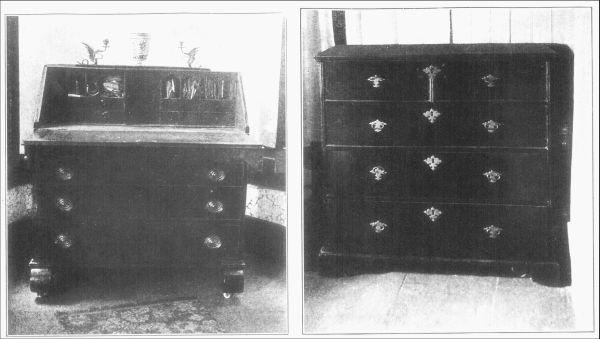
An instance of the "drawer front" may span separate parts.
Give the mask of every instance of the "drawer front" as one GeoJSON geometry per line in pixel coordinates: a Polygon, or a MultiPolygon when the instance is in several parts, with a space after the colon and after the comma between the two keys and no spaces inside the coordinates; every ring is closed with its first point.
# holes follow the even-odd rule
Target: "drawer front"
{"type": "Polygon", "coordinates": [[[492,57],[469,61],[434,60],[399,62],[355,62],[345,61],[325,64],[323,69],[325,94],[325,99],[342,100],[414,100],[420,101],[429,100],[545,100],[547,95],[546,90],[546,64],[542,60],[518,57],[501,59],[492,57]]]}
{"type": "Polygon", "coordinates": [[[194,266],[200,263],[212,264],[218,264],[219,258],[240,255],[240,224],[218,222],[146,221],[141,220],[97,219],[78,223],[75,227],[55,232],[67,234],[72,238],[72,246],[69,250],[73,253],[72,257],[76,265],[103,267],[138,266],[156,266],[171,267],[194,266]]]}
{"type": "Polygon", "coordinates": [[[177,125],[200,126],[235,126],[235,101],[231,100],[206,100],[194,99],[190,100],[186,99],[165,99],[161,101],[158,124],[177,125]]]}
{"type": "Polygon", "coordinates": [[[411,206],[398,204],[393,207],[385,204],[365,204],[359,201],[344,201],[340,198],[328,200],[328,220],[331,225],[338,225],[336,237],[338,251],[349,253],[413,256],[425,257],[430,255],[431,228],[421,221],[420,215],[411,212],[411,206]]]}
{"type": "Polygon", "coordinates": [[[340,196],[375,196],[411,200],[436,200],[458,202],[479,202],[544,205],[548,204],[548,188],[547,155],[546,151],[534,152],[454,152],[431,150],[360,149],[356,150],[331,150],[327,152],[329,192],[340,196]]]}
{"type": "Polygon", "coordinates": [[[76,220],[85,220],[90,217],[119,217],[125,219],[171,219],[186,218],[220,220],[238,220],[243,217],[245,204],[245,192],[240,188],[225,188],[211,189],[202,187],[166,186],[88,186],[84,187],[55,185],[45,185],[39,188],[39,212],[42,216],[64,218],[76,220]]]}
{"type": "Polygon", "coordinates": [[[366,201],[362,207],[360,202],[341,203],[337,221],[343,226],[342,231],[346,250],[369,254],[379,254],[440,257],[462,259],[487,260],[543,260],[547,254],[546,236],[544,226],[547,220],[547,207],[527,207],[466,205],[432,203],[428,204],[424,203],[406,204],[391,202],[366,201]]]}
{"type": "Polygon", "coordinates": [[[523,57],[521,58],[502,59],[496,60],[492,58],[484,61],[470,62],[453,62],[440,67],[441,71],[436,78],[434,90],[436,100],[510,100],[539,101],[546,100],[547,96],[546,63],[540,60],[523,57]]]}
{"type": "Polygon", "coordinates": [[[119,124],[123,124],[129,122],[129,115],[125,110],[125,102],[124,98],[114,98],[94,96],[95,97],[69,97],[67,103],[70,113],[72,121],[78,123],[119,124]]]}
{"type": "Polygon", "coordinates": [[[325,98],[341,100],[347,99],[366,100],[426,100],[428,96],[428,78],[419,68],[420,64],[410,63],[380,63],[358,62],[338,62],[331,64],[325,64],[323,70],[324,74],[325,98]]]}
{"type": "Polygon", "coordinates": [[[227,186],[239,186],[243,184],[244,168],[242,161],[224,161],[214,160],[212,154],[190,150],[142,148],[135,149],[121,148],[100,149],[96,148],[46,148],[37,156],[41,183],[54,183],[78,185],[98,184],[178,185],[227,186]]]}
{"type": "Polygon", "coordinates": [[[325,106],[325,123],[326,143],[332,145],[405,146],[490,146],[513,147],[545,147],[547,143],[547,120],[546,109],[543,104],[522,103],[486,104],[407,104],[328,102],[325,106]]]}

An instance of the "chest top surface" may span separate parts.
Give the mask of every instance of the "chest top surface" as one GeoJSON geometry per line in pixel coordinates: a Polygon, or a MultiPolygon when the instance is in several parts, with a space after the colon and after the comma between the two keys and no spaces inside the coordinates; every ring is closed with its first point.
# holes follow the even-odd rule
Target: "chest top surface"
{"type": "Polygon", "coordinates": [[[518,55],[563,56],[572,57],[572,52],[566,45],[558,44],[541,44],[523,43],[505,44],[491,43],[489,44],[429,44],[407,45],[339,45],[328,49],[318,54],[315,58],[321,62],[344,60],[398,61],[412,59],[419,59],[424,57],[443,58],[447,59],[465,57],[465,56],[480,57],[494,55],[508,57],[518,55]]]}

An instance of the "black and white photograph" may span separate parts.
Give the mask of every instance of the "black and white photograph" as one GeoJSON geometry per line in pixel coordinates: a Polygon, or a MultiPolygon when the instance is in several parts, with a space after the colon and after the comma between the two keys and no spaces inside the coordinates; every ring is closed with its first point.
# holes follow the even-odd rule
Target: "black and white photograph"
{"type": "Polygon", "coordinates": [[[279,338],[598,338],[600,328],[598,258],[598,69],[599,3],[595,1],[146,1],[0,1],[0,338],[136,337],[279,338]]]}
{"type": "Polygon", "coordinates": [[[287,204],[285,170],[285,19],[281,13],[256,11],[247,13],[106,13],[60,14],[50,9],[47,13],[2,15],[6,46],[7,146],[6,236],[7,258],[6,313],[7,335],[127,335],[131,334],[198,335],[288,332],[286,265],[287,204]]]}
{"type": "Polygon", "coordinates": [[[304,258],[305,262],[303,326],[304,334],[457,333],[559,332],[580,330],[593,322],[593,304],[593,213],[591,180],[592,64],[592,8],[417,8],[391,9],[306,9],[301,12],[303,85],[304,209],[304,258]]]}

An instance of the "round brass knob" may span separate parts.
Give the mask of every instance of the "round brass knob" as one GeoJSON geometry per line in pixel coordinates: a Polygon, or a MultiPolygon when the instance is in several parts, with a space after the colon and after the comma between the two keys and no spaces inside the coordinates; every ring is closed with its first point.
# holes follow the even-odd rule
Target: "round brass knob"
{"type": "Polygon", "coordinates": [[[57,208],[62,211],[64,212],[68,212],[72,210],[74,206],[71,200],[67,198],[60,197],[58,198],[57,198],[55,203],[57,208]]]}
{"type": "Polygon", "coordinates": [[[67,181],[72,179],[73,177],[73,173],[69,168],[63,167],[58,167],[55,172],[57,178],[62,181],[67,181]]]}
{"type": "Polygon", "coordinates": [[[62,233],[57,235],[53,243],[64,249],[67,249],[73,246],[73,241],[71,237],[67,234],[62,233]]]}
{"type": "Polygon", "coordinates": [[[205,247],[209,248],[210,249],[217,249],[221,247],[222,246],[222,242],[220,237],[216,235],[209,235],[209,236],[205,238],[203,243],[205,247]]]}
{"type": "Polygon", "coordinates": [[[381,233],[386,230],[386,229],[388,226],[387,224],[378,220],[374,222],[369,223],[372,229],[375,233],[381,233]]]}
{"type": "Polygon", "coordinates": [[[224,208],[224,206],[222,202],[218,200],[209,200],[205,206],[205,208],[206,210],[211,213],[217,214],[222,212],[224,208]]]}
{"type": "Polygon", "coordinates": [[[220,169],[212,168],[214,169],[210,169],[207,173],[207,177],[210,181],[215,182],[222,182],[225,178],[226,176],[224,171],[220,169]]]}

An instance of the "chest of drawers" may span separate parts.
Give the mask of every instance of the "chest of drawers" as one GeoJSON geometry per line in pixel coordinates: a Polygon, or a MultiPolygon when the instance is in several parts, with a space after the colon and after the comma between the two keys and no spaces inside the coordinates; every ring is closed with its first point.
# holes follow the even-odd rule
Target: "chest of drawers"
{"type": "Polygon", "coordinates": [[[323,243],[318,256],[322,272],[377,267],[443,272],[529,276],[540,283],[563,286],[570,284],[570,260],[566,228],[569,220],[573,56],[567,46],[552,44],[479,44],[475,45],[390,45],[336,46],[320,53],[316,58],[321,64],[322,86],[322,167],[319,179],[323,182],[322,202],[328,214],[318,230],[323,243]]]}
{"type": "Polygon", "coordinates": [[[105,66],[56,66],[45,67],[43,96],[34,136],[24,142],[32,173],[36,211],[34,222],[37,233],[35,257],[30,262],[30,288],[42,298],[57,290],[74,270],[96,268],[181,267],[219,272],[225,296],[243,291],[244,264],[242,246],[248,170],[257,165],[262,146],[249,135],[239,73],[213,72],[201,69],[105,66]]]}

